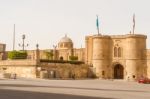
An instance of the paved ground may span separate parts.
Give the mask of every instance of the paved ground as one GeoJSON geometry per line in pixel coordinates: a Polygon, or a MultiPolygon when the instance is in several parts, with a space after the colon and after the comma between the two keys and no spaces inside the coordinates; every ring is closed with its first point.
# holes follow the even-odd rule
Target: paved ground
{"type": "Polygon", "coordinates": [[[20,79],[12,80],[14,79],[5,80],[7,79],[3,80],[1,78],[0,83],[0,99],[150,99],[150,84],[139,84],[135,82],[129,82],[118,80],[113,80],[115,81],[109,80],[52,80],[32,79],[20,79]]]}

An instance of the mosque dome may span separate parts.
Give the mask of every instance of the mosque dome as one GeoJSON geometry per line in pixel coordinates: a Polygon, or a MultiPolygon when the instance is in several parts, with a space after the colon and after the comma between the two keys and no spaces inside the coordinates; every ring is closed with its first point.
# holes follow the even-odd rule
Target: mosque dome
{"type": "Polygon", "coordinates": [[[72,43],[72,41],[69,37],[68,38],[66,34],[65,37],[61,38],[59,42],[60,43],[68,42],[72,43]]]}
{"type": "Polygon", "coordinates": [[[72,41],[69,37],[68,38],[66,34],[65,37],[61,38],[58,44],[59,49],[69,49],[73,48],[73,43],[72,41]]]}

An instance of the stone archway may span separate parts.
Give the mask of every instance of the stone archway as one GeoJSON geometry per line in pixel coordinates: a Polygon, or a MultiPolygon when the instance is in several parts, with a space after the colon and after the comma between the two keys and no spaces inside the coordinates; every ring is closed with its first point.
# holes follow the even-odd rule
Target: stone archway
{"type": "Polygon", "coordinates": [[[114,65],[114,79],[123,79],[124,77],[124,69],[122,65],[121,64],[118,64],[114,65]]]}

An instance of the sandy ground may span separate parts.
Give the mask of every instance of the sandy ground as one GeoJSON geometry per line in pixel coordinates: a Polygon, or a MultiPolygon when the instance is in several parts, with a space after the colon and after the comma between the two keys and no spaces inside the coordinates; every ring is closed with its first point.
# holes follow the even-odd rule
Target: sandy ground
{"type": "Polygon", "coordinates": [[[9,79],[1,79],[0,82],[0,99],[150,99],[150,84],[140,84],[136,82],[130,82],[119,80],[98,80],[100,79],[94,80],[54,80],[34,79],[15,79],[17,80],[9,79]]]}

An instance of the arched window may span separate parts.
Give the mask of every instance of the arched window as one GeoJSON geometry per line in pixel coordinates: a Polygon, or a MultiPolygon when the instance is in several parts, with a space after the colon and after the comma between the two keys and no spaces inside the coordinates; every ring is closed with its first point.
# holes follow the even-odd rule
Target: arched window
{"type": "Polygon", "coordinates": [[[64,47],[68,47],[68,44],[66,43],[64,43],[64,47]]]}
{"type": "Polygon", "coordinates": [[[105,74],[105,71],[102,71],[102,76],[106,75],[105,74]]]}
{"type": "Polygon", "coordinates": [[[63,60],[63,57],[61,55],[60,60],[63,60]]]}
{"type": "Polygon", "coordinates": [[[73,46],[73,44],[70,44],[71,49],[73,46]]]}
{"type": "Polygon", "coordinates": [[[119,46],[118,51],[118,57],[121,57],[121,48],[119,46]]]}
{"type": "Polygon", "coordinates": [[[117,47],[114,47],[114,57],[117,57],[117,47]]]}

